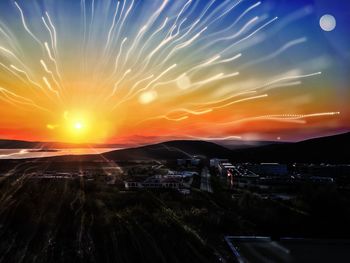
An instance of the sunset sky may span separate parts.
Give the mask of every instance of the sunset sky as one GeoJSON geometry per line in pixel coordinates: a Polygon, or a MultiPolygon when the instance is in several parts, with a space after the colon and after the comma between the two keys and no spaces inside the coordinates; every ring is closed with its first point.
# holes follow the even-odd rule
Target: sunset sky
{"type": "Polygon", "coordinates": [[[170,0],[104,0],[16,1],[5,0],[0,2],[0,138],[39,141],[111,143],[144,143],[175,139],[208,139],[282,140],[291,141],[350,131],[350,37],[348,26],[350,22],[350,1],[336,1],[293,1],[267,0],[258,1],[170,0]]]}

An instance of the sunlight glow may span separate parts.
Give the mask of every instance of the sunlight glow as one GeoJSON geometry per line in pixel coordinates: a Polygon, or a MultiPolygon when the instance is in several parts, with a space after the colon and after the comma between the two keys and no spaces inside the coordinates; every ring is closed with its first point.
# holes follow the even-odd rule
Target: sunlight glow
{"type": "Polygon", "coordinates": [[[81,122],[77,122],[74,124],[74,128],[79,130],[83,128],[83,126],[81,122]]]}
{"type": "MultiPolygon", "coordinates": [[[[319,32],[303,29],[303,18],[312,12],[307,9],[297,10],[293,7],[280,13],[267,3],[251,1],[231,1],[153,0],[49,1],[39,0],[35,1],[40,8],[33,8],[31,1],[16,1],[1,1],[0,21],[0,137],[41,141],[54,141],[88,143],[118,143],[127,144],[136,140],[142,142],[167,139],[194,138],[226,138],[243,134],[264,134],[268,137],[288,139],[287,135],[300,130],[299,124],[303,124],[303,133],[320,133],[334,127],[347,127],[349,111],[345,101],[338,101],[338,90],[343,84],[343,73],[336,75],[323,63],[315,63],[326,59],[332,65],[327,43],[317,41],[319,32]],[[298,98],[308,96],[308,102],[300,103],[298,98]],[[342,116],[318,113],[342,112],[342,116]]],[[[338,14],[315,17],[324,31],[335,30],[337,17],[340,26],[341,19],[338,14]]]]}

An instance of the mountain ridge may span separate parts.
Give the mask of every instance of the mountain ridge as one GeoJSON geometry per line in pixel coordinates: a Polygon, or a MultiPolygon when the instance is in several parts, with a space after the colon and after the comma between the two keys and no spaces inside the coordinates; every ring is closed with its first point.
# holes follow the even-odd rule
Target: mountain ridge
{"type": "Polygon", "coordinates": [[[270,145],[254,148],[234,150],[232,156],[232,158],[238,161],[263,162],[279,162],[283,163],[298,162],[311,162],[320,163],[324,162],[335,163],[350,163],[350,155],[344,153],[349,152],[350,142],[350,132],[340,134],[310,139],[293,143],[279,144],[270,145]]]}
{"type": "Polygon", "coordinates": [[[236,162],[271,162],[290,163],[297,162],[320,163],[350,163],[350,154],[346,154],[350,148],[350,132],[307,140],[294,143],[282,142],[275,144],[233,150],[209,141],[191,140],[176,140],[137,147],[116,150],[97,155],[70,155],[51,157],[44,157],[44,159],[49,159],[55,161],[89,161],[105,159],[115,161],[140,160],[172,160],[180,158],[191,158],[194,156],[210,158],[226,158],[236,162]]]}

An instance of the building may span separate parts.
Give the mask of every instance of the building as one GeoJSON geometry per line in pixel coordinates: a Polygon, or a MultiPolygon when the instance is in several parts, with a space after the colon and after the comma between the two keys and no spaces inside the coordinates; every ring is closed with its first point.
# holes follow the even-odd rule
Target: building
{"type": "Polygon", "coordinates": [[[258,262],[288,262],[292,263],[303,262],[348,262],[349,257],[350,243],[348,240],[336,239],[318,239],[302,238],[284,237],[276,239],[275,238],[260,236],[225,236],[225,240],[229,247],[236,262],[249,262],[253,263],[258,262]]]}
{"type": "Polygon", "coordinates": [[[312,176],[307,179],[313,183],[318,184],[330,184],[334,183],[334,179],[332,177],[316,176],[312,176]]]}
{"type": "Polygon", "coordinates": [[[184,178],[188,177],[192,177],[196,175],[199,175],[198,172],[192,171],[173,171],[169,170],[168,172],[168,176],[176,177],[180,177],[184,178]]]}
{"type": "Polygon", "coordinates": [[[246,165],[246,168],[255,173],[261,175],[273,175],[278,176],[287,175],[288,173],[287,165],[283,164],[275,163],[262,163],[260,164],[250,164],[246,165]]]}
{"type": "Polygon", "coordinates": [[[218,165],[218,171],[220,175],[225,177],[228,176],[233,176],[233,173],[234,167],[231,163],[227,162],[223,162],[218,165]]]}
{"type": "Polygon", "coordinates": [[[328,176],[337,177],[346,176],[346,177],[350,175],[350,165],[338,164],[340,165],[324,164],[319,165],[311,164],[295,164],[294,163],[293,168],[294,173],[298,173],[304,175],[319,176],[323,176],[330,177],[328,176]]]}
{"type": "Polygon", "coordinates": [[[180,189],[183,185],[182,181],[175,177],[166,177],[152,176],[140,182],[136,181],[124,181],[125,190],[126,189],[163,189],[180,189]]]}
{"type": "Polygon", "coordinates": [[[219,167],[217,166],[221,163],[225,163],[229,162],[228,159],[212,158],[214,159],[210,159],[210,167],[219,167]]]}
{"type": "Polygon", "coordinates": [[[177,164],[180,166],[190,167],[191,166],[198,166],[200,163],[200,159],[198,158],[192,157],[194,158],[182,159],[177,159],[177,164]]]}

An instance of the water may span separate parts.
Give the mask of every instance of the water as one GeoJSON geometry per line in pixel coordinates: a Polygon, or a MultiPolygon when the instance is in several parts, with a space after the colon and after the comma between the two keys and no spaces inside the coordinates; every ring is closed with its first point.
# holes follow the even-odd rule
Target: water
{"type": "Polygon", "coordinates": [[[41,149],[0,149],[0,159],[18,159],[33,158],[50,157],[54,156],[73,155],[99,154],[115,150],[118,150],[119,148],[74,148],[70,149],[59,149],[44,151],[39,150],[41,149]]]}

